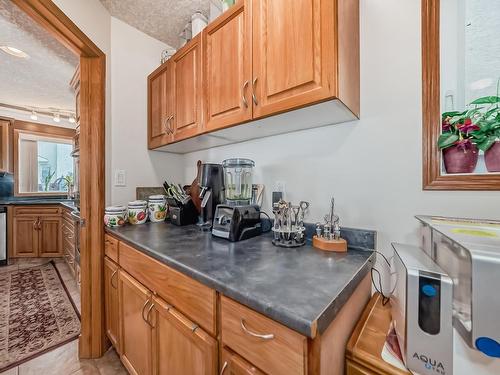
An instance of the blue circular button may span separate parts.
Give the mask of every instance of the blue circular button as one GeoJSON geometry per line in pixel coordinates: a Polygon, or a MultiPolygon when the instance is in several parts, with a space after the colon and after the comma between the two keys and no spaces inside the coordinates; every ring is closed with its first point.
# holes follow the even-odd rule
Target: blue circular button
{"type": "Polygon", "coordinates": [[[425,285],[422,287],[422,291],[424,294],[425,295],[429,297],[433,297],[437,295],[437,292],[435,287],[431,285],[425,285]]]}
{"type": "Polygon", "coordinates": [[[475,342],[477,349],[486,355],[490,357],[500,358],[500,344],[495,340],[491,338],[485,337],[479,337],[475,342]]]}

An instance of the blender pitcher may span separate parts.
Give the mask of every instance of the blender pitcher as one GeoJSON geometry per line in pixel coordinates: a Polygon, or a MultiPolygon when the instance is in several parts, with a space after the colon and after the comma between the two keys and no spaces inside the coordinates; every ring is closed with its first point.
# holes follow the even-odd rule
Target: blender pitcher
{"type": "Polygon", "coordinates": [[[241,205],[250,204],[252,196],[252,171],[255,164],[253,160],[240,158],[225,159],[222,164],[224,169],[224,173],[226,192],[226,203],[230,205],[241,205]]]}

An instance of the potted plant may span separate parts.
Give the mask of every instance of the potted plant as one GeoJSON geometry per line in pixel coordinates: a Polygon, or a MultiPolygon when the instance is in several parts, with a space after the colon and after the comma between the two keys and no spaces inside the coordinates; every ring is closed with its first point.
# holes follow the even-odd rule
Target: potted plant
{"type": "Polygon", "coordinates": [[[480,98],[471,103],[477,106],[480,105],[486,105],[486,106],[478,118],[477,124],[480,128],[472,133],[474,141],[479,149],[483,151],[485,156],[485,161],[486,167],[489,172],[500,172],[500,98],[497,93],[497,96],[492,96],[480,98]]]}
{"type": "Polygon", "coordinates": [[[472,173],[475,169],[477,164],[479,153],[475,140],[472,134],[475,131],[479,130],[479,126],[475,123],[479,110],[476,108],[462,112],[455,111],[451,112],[446,112],[442,114],[442,133],[438,140],[438,147],[443,151],[443,159],[445,167],[447,173],[451,174],[456,173],[472,173]]]}

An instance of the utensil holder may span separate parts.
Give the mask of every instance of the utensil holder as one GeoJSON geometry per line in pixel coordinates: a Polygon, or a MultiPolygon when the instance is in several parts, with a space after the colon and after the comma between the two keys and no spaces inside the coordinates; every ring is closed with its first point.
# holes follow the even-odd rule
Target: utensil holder
{"type": "Polygon", "coordinates": [[[173,201],[171,206],[168,198],[167,201],[169,204],[169,215],[171,223],[178,226],[183,226],[187,225],[194,224],[198,221],[198,212],[192,200],[189,200],[188,204],[182,205],[178,204],[178,202],[173,201]]]}
{"type": "Polygon", "coordinates": [[[341,252],[346,252],[347,250],[347,244],[346,240],[342,239],[343,238],[329,240],[321,237],[315,236],[313,238],[313,247],[317,248],[324,251],[341,252]]]}
{"type": "Polygon", "coordinates": [[[290,230],[284,229],[277,229],[273,227],[272,230],[274,234],[274,237],[272,241],[273,245],[281,247],[290,248],[299,247],[305,245],[306,242],[305,237],[305,227],[299,227],[293,226],[290,230]]]}

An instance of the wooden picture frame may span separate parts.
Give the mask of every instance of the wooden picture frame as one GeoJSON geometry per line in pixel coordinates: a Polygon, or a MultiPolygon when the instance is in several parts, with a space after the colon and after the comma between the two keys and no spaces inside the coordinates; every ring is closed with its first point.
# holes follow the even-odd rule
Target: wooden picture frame
{"type": "Polygon", "coordinates": [[[440,90],[440,0],[422,0],[422,98],[423,120],[422,136],[423,190],[500,190],[500,174],[485,174],[455,175],[451,174],[443,175],[441,171],[441,152],[436,144],[441,131],[440,90]]]}

